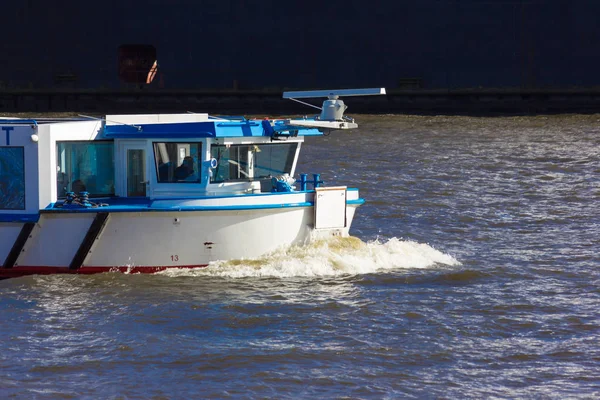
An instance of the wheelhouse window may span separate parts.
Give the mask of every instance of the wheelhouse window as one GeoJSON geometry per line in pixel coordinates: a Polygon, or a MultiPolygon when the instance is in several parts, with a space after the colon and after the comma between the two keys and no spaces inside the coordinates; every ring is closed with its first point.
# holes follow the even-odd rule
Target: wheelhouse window
{"type": "Polygon", "coordinates": [[[79,193],[85,191],[89,192],[92,197],[110,196],[114,195],[114,145],[112,141],[77,142],[73,141],[57,142],[57,198],[64,198],[67,192],[79,193]]]}
{"type": "Polygon", "coordinates": [[[25,190],[24,167],[24,147],[2,147],[0,150],[0,209],[11,210],[21,210],[25,209],[25,190]]]}
{"type": "Polygon", "coordinates": [[[213,171],[211,178],[211,182],[240,181],[254,180],[268,178],[286,173],[291,173],[297,147],[298,143],[282,143],[276,144],[224,145],[215,145],[211,146],[211,157],[217,160],[217,166],[213,171]]]}
{"type": "Polygon", "coordinates": [[[157,179],[158,183],[200,183],[200,166],[201,152],[202,148],[201,143],[195,143],[159,142],[153,143],[156,166],[157,179]]]}

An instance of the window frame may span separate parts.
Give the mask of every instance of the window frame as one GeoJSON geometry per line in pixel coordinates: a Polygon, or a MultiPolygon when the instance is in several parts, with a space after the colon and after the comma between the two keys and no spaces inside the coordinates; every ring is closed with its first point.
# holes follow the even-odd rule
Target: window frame
{"type": "MultiPolygon", "coordinates": [[[[64,144],[82,144],[92,146],[98,144],[110,144],[112,147],[111,151],[113,167],[112,176],[112,193],[101,193],[89,191],[86,185],[86,191],[88,191],[90,198],[114,197],[116,194],[116,183],[117,165],[115,150],[115,144],[114,140],[104,139],[102,140],[56,140],[55,144],[56,156],[56,166],[61,167],[59,145],[64,144]]],[[[57,170],[55,179],[57,183],[56,192],[57,199],[61,200],[66,198],[66,196],[59,196],[58,178],[59,174],[65,172],[57,170]]],[[[72,184],[76,181],[73,181],[68,183],[72,184]]],[[[73,191],[72,185],[71,187],[71,191],[73,191]]]]}
{"type": "Polygon", "coordinates": [[[266,142],[264,143],[250,143],[228,144],[212,144],[210,147],[210,157],[217,159],[217,168],[212,173],[209,179],[209,184],[217,184],[231,182],[246,182],[259,181],[264,179],[268,179],[268,177],[258,177],[254,176],[255,170],[257,169],[256,162],[256,156],[252,156],[252,172],[253,176],[249,178],[215,180],[213,180],[216,176],[216,170],[219,168],[218,157],[214,157],[212,150],[215,148],[226,148],[230,149],[234,147],[242,147],[244,146],[249,148],[253,146],[280,146],[289,145],[288,153],[288,160],[286,160],[286,167],[289,163],[289,171],[278,172],[277,174],[283,174],[287,173],[291,174],[291,172],[294,168],[294,162],[298,150],[299,144],[298,142],[272,143],[266,142]]]}
{"type": "MultiPolygon", "coordinates": [[[[202,157],[203,141],[180,141],[176,140],[166,141],[152,141],[152,150],[156,183],[161,185],[172,184],[202,184],[202,157]],[[198,155],[194,165],[197,169],[195,172],[197,176],[197,180],[189,181],[181,180],[165,181],[161,181],[160,177],[159,164],[157,153],[157,144],[191,145],[196,145],[198,155]]],[[[180,166],[178,162],[175,166],[174,171],[180,166]]]]}
{"type": "Polygon", "coordinates": [[[26,192],[27,192],[26,176],[25,153],[25,146],[0,146],[0,151],[3,149],[21,149],[21,158],[23,167],[21,173],[21,179],[23,190],[23,196],[22,207],[4,207],[2,202],[0,202],[0,210],[6,210],[4,211],[15,210],[25,210],[27,207],[27,196],[26,192]]]}

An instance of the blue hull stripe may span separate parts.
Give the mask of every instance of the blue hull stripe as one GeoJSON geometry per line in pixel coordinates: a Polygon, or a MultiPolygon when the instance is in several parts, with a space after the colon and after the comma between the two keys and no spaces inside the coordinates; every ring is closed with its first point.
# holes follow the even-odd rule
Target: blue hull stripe
{"type": "Polygon", "coordinates": [[[14,223],[33,222],[37,222],[39,219],[39,214],[35,213],[37,214],[0,214],[0,222],[14,223]]]}
{"type": "MultiPolygon", "coordinates": [[[[161,207],[127,206],[112,206],[91,208],[63,209],[61,208],[47,209],[42,210],[41,213],[86,213],[109,212],[168,212],[213,211],[235,211],[273,209],[281,209],[294,208],[311,207],[315,206],[313,202],[302,202],[300,203],[275,204],[240,205],[224,206],[183,206],[161,207]]],[[[348,200],[346,205],[354,205],[358,206],[364,204],[364,199],[348,200]]]]}
{"type": "MultiPolygon", "coordinates": [[[[132,197],[128,198],[114,197],[98,197],[90,198],[90,202],[101,203],[107,203],[111,206],[138,206],[150,207],[153,203],[165,201],[187,201],[213,199],[227,199],[253,197],[281,196],[302,193],[315,193],[315,190],[307,190],[305,191],[281,192],[257,193],[248,193],[232,195],[231,194],[225,195],[198,196],[190,197],[168,197],[151,199],[144,197],[132,197]]],[[[62,201],[55,203],[50,203],[45,209],[51,209],[61,205],[62,201]]],[[[357,204],[352,202],[361,201],[364,203],[364,199],[359,199],[355,200],[347,200],[348,204],[357,204]]],[[[359,188],[347,188],[347,192],[357,192],[359,188]]]]}

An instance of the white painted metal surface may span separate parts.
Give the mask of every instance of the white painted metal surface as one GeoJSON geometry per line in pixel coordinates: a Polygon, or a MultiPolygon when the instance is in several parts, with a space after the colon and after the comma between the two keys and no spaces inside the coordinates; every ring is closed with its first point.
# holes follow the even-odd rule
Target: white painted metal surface
{"type": "Polygon", "coordinates": [[[127,213],[114,213],[107,224],[88,257],[84,262],[84,266],[165,266],[204,265],[211,261],[257,257],[280,247],[296,244],[303,244],[308,237],[309,230],[307,226],[312,218],[310,209],[295,208],[293,209],[222,211],[208,212],[172,212],[131,214],[127,213]]]}
{"type": "Polygon", "coordinates": [[[208,121],[209,117],[207,113],[182,113],[178,114],[141,114],[119,115],[106,115],[106,125],[114,125],[123,124],[127,125],[144,124],[162,124],[175,123],[198,122],[208,121]]]}
{"type": "Polygon", "coordinates": [[[58,141],[64,142],[69,141],[79,141],[86,142],[96,139],[100,133],[102,125],[100,121],[92,120],[90,121],[80,121],[48,124],[38,125],[38,131],[39,141],[38,145],[39,149],[39,167],[38,172],[40,181],[39,202],[39,209],[45,209],[49,204],[57,201],[57,162],[56,145],[58,141]]]}
{"type": "Polygon", "coordinates": [[[286,121],[289,125],[296,126],[312,128],[320,128],[336,130],[339,129],[353,129],[358,127],[357,123],[346,121],[340,121],[318,120],[317,121],[309,120],[303,121],[293,120],[286,121]]]}
{"type": "Polygon", "coordinates": [[[4,263],[23,226],[23,223],[2,223],[0,226],[0,266],[4,263]]]}
{"type": "Polygon", "coordinates": [[[83,214],[62,213],[60,214],[44,214],[40,219],[31,233],[31,237],[26,243],[14,266],[39,266],[64,267],[69,266],[72,260],[88,230],[95,216],[93,213],[83,214]]]}
{"type": "Polygon", "coordinates": [[[314,225],[315,229],[346,228],[346,187],[324,187],[316,189],[314,205],[315,221],[314,225]]]}
{"type": "Polygon", "coordinates": [[[143,164],[144,173],[143,177],[140,177],[138,183],[145,182],[146,189],[146,193],[150,194],[156,180],[156,178],[151,182],[146,176],[148,171],[152,171],[154,168],[152,158],[147,156],[152,151],[151,142],[144,140],[120,140],[115,150],[116,154],[115,159],[119,166],[115,171],[115,195],[123,197],[127,197],[128,195],[127,191],[128,179],[127,173],[128,169],[128,151],[132,151],[139,150],[144,152],[146,156],[145,161],[143,164]]]}

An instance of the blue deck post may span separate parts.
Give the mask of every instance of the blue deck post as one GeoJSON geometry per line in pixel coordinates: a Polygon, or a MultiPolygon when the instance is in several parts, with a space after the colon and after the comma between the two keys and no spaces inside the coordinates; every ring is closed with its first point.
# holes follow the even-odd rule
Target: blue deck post
{"type": "Polygon", "coordinates": [[[298,183],[300,183],[300,191],[306,191],[307,187],[307,174],[300,174],[300,180],[295,181],[298,183]]]}
{"type": "Polygon", "coordinates": [[[313,185],[315,189],[319,187],[320,185],[324,183],[321,179],[320,181],[320,174],[313,174],[313,185]]]}

